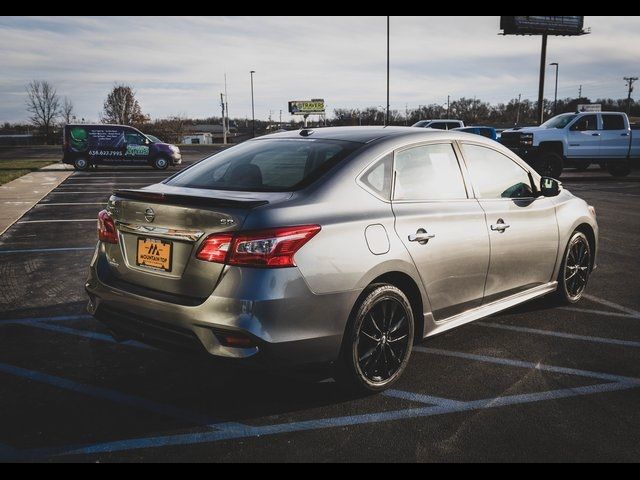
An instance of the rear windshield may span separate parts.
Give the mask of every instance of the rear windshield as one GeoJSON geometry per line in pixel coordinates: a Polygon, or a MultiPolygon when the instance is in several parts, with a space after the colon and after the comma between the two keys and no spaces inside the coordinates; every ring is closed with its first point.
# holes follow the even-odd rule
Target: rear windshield
{"type": "Polygon", "coordinates": [[[191,188],[240,191],[292,191],[308,186],[363,145],[354,142],[308,139],[267,139],[247,142],[210,157],[185,170],[167,181],[168,185],[191,188]]]}

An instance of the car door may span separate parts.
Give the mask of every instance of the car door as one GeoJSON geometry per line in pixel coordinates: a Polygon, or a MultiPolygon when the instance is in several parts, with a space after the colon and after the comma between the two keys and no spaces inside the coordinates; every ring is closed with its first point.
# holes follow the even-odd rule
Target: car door
{"type": "Polygon", "coordinates": [[[411,256],[418,270],[429,299],[435,320],[440,321],[481,304],[489,260],[489,242],[484,213],[477,201],[469,196],[453,143],[437,143],[409,147],[395,152],[394,165],[394,184],[392,206],[395,217],[395,229],[411,256]]]}
{"type": "Polygon", "coordinates": [[[572,124],[569,128],[567,136],[568,144],[568,157],[581,158],[597,157],[600,153],[601,136],[601,132],[598,127],[598,115],[594,114],[592,115],[586,115],[581,117],[572,124]]]}
{"type": "Polygon", "coordinates": [[[630,138],[631,133],[622,114],[601,114],[602,123],[600,152],[600,156],[607,159],[612,158],[626,158],[629,152],[630,138]]]}
{"type": "Polygon", "coordinates": [[[530,172],[504,153],[484,145],[463,142],[461,147],[474,191],[479,203],[486,215],[487,229],[490,238],[491,256],[484,296],[486,303],[550,282],[552,278],[558,253],[559,236],[554,201],[550,198],[535,196],[530,172]]]}
{"type": "Polygon", "coordinates": [[[126,144],[125,157],[126,161],[133,163],[144,164],[149,161],[150,149],[150,143],[146,137],[136,130],[130,128],[125,130],[125,140],[126,144]]]}

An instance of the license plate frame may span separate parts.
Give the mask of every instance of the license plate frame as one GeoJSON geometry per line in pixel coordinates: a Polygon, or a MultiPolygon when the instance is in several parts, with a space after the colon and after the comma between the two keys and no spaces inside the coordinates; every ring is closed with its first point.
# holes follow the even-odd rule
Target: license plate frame
{"type": "Polygon", "coordinates": [[[173,242],[161,239],[141,236],[137,238],[136,253],[136,266],[146,268],[161,272],[170,273],[172,270],[173,242]]]}

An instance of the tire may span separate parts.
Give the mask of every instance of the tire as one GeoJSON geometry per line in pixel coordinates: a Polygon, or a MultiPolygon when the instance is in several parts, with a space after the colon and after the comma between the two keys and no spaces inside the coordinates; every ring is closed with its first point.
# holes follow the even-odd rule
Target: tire
{"type": "Polygon", "coordinates": [[[539,156],[535,162],[534,167],[539,174],[544,177],[551,177],[549,178],[559,179],[563,171],[563,158],[558,154],[551,152],[541,152],[539,156]]]}
{"type": "Polygon", "coordinates": [[[580,301],[586,289],[591,271],[591,260],[592,256],[591,247],[585,234],[579,231],[575,231],[572,235],[565,252],[558,277],[558,288],[556,292],[556,299],[560,305],[567,305],[574,304],[580,301]]]}
{"type": "Polygon", "coordinates": [[[584,172],[588,170],[591,165],[591,163],[589,162],[586,162],[582,163],[578,163],[576,167],[576,170],[579,172],[584,172]]]}
{"type": "Polygon", "coordinates": [[[624,177],[628,176],[631,172],[630,166],[628,162],[610,162],[607,169],[610,174],[615,177],[624,177]]]}
{"type": "Polygon", "coordinates": [[[80,171],[87,171],[90,167],[90,165],[88,161],[84,158],[78,158],[74,160],[74,166],[75,170],[80,171]]]}
{"type": "Polygon", "coordinates": [[[340,357],[336,366],[335,378],[341,387],[349,393],[357,395],[367,395],[381,392],[392,386],[401,376],[409,361],[413,347],[415,322],[411,305],[405,294],[395,286],[387,284],[375,284],[367,289],[354,308],[346,330],[340,357]]]}
{"type": "Polygon", "coordinates": [[[169,162],[166,158],[162,157],[158,157],[153,161],[153,165],[154,169],[159,170],[165,170],[169,167],[169,162]]]}

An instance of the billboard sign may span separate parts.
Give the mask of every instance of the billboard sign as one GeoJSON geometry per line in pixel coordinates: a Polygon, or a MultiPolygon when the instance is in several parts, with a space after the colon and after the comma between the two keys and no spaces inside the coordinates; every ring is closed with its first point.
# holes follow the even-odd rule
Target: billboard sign
{"type": "Polygon", "coordinates": [[[579,104],[577,108],[579,112],[601,112],[602,110],[602,105],[600,104],[579,104]]]}
{"type": "Polygon", "coordinates": [[[501,16],[500,27],[505,35],[557,35],[561,36],[580,35],[587,33],[584,29],[584,16],[501,16]]]}
{"type": "Polygon", "coordinates": [[[289,102],[289,113],[293,115],[325,115],[325,103],[323,99],[314,99],[312,100],[298,100],[289,102]]]}

